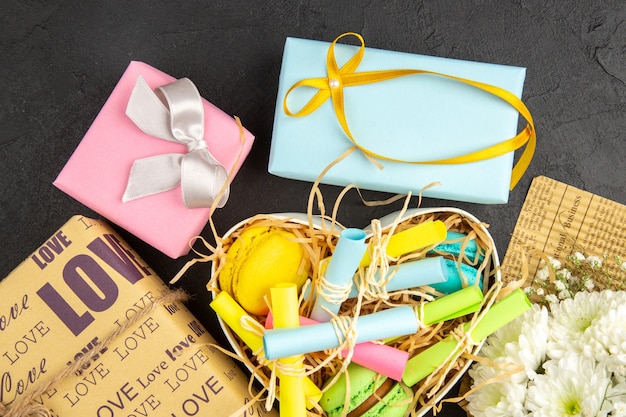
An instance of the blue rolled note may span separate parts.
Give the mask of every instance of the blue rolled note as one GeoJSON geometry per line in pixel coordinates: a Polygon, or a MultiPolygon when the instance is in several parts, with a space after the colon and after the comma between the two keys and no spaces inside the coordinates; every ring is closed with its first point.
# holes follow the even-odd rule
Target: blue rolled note
{"type": "MultiPolygon", "coordinates": [[[[418,287],[428,285],[433,286],[433,284],[445,284],[448,280],[448,269],[446,265],[445,260],[442,256],[437,256],[404,263],[396,266],[390,266],[388,274],[394,273],[385,288],[388,292],[418,287]]],[[[350,293],[350,298],[355,298],[358,294],[358,288],[354,284],[350,293]]],[[[380,282],[380,271],[376,271],[376,280],[380,282]]]]}
{"type": "MultiPolygon", "coordinates": [[[[344,342],[344,337],[336,332],[334,325],[330,322],[298,327],[265,330],[263,341],[265,355],[268,360],[321,351],[338,347],[344,342]]],[[[413,334],[419,329],[416,315],[412,307],[405,305],[358,317],[355,324],[356,336],[355,343],[367,342],[413,334]]]]}
{"type": "MultiPolygon", "coordinates": [[[[343,230],[340,235],[337,244],[326,269],[324,276],[325,280],[330,284],[339,287],[343,287],[350,286],[356,270],[357,270],[367,248],[367,244],[365,242],[366,234],[362,229],[349,228],[343,230]]],[[[319,322],[328,322],[339,310],[342,301],[332,299],[328,300],[321,295],[318,289],[313,307],[311,313],[310,318],[319,322]]]]}

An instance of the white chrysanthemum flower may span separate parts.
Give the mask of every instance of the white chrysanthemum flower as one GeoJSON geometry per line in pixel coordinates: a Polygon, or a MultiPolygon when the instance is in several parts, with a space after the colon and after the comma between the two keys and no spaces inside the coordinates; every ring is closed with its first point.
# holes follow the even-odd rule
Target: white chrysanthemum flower
{"type": "Polygon", "coordinates": [[[527,415],[524,405],[526,393],[525,386],[515,383],[501,381],[487,384],[468,396],[468,411],[475,417],[522,417],[527,415]]]}
{"type": "Polygon", "coordinates": [[[549,334],[548,315],[547,309],[538,305],[533,305],[532,309],[525,313],[497,331],[487,339],[479,354],[504,367],[500,374],[516,367],[522,366],[524,371],[511,376],[512,382],[524,383],[527,378],[533,379],[545,359],[549,334]]]}
{"type": "Polygon", "coordinates": [[[594,358],[603,351],[598,339],[597,329],[605,325],[601,320],[605,315],[611,304],[606,302],[606,297],[602,297],[598,292],[589,293],[579,292],[573,298],[564,300],[551,306],[552,318],[550,322],[550,340],[547,348],[549,357],[556,359],[562,358],[569,352],[581,354],[587,357],[594,358]]]}
{"type": "Polygon", "coordinates": [[[620,291],[604,290],[600,292],[601,296],[605,302],[610,304],[611,308],[624,304],[626,304],[626,291],[620,291]]]}
{"type": "Polygon", "coordinates": [[[472,388],[479,385],[485,381],[489,380],[498,376],[499,370],[487,363],[475,362],[472,366],[468,371],[468,374],[472,380],[472,388]]]}
{"type": "Polygon", "coordinates": [[[593,269],[598,269],[602,267],[602,259],[599,257],[594,255],[590,255],[590,256],[586,258],[586,260],[590,265],[593,269]]]}
{"type": "Polygon", "coordinates": [[[594,360],[579,355],[571,354],[561,359],[548,361],[544,364],[545,374],[537,376],[527,389],[526,406],[534,417],[562,417],[566,416],[595,417],[603,417],[608,415],[610,404],[604,401],[604,397],[611,380],[605,368],[597,365],[594,360]]]}
{"type": "Polygon", "coordinates": [[[609,291],[604,291],[600,293],[605,304],[608,304],[609,309],[604,315],[601,321],[595,324],[592,329],[595,339],[597,339],[602,348],[596,354],[596,359],[604,363],[609,371],[614,372],[618,375],[623,374],[626,366],[626,329],[623,327],[626,322],[626,305],[623,304],[623,297],[619,294],[609,291]]]}

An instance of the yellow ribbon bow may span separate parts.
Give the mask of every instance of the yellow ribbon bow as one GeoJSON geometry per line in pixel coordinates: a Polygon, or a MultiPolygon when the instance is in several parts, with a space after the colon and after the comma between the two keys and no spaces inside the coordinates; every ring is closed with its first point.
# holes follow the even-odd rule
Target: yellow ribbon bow
{"type": "Polygon", "coordinates": [[[341,35],[332,42],[328,50],[326,62],[328,77],[304,79],[296,83],[287,91],[283,103],[283,110],[289,116],[300,117],[308,115],[318,109],[330,97],[337,118],[344,132],[352,143],[366,156],[386,161],[416,164],[456,164],[474,162],[492,158],[506,154],[525,146],[524,150],[512,171],[510,189],[512,190],[521,178],[531,162],[536,146],[536,134],[531,114],[522,101],[509,91],[492,85],[432,71],[413,69],[404,69],[355,72],[364,55],[365,45],[362,36],[356,33],[350,32],[341,35]],[[527,122],[525,128],[515,136],[491,146],[466,154],[444,159],[425,161],[410,161],[392,158],[374,152],[359,144],[353,136],[348,126],[344,108],[344,87],[363,85],[415,74],[427,74],[436,75],[467,84],[491,94],[501,99],[513,107],[527,122]],[[335,45],[338,41],[347,36],[355,36],[360,42],[360,48],[340,69],[337,64],[334,51],[335,45]],[[287,107],[287,96],[298,87],[309,87],[318,89],[317,93],[298,111],[294,113],[287,107]]]}

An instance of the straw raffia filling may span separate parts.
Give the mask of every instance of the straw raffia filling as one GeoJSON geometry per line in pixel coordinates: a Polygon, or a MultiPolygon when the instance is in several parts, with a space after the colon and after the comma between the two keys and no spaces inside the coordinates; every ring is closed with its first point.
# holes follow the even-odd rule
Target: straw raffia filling
{"type": "MultiPolygon", "coordinates": [[[[445,223],[447,230],[463,233],[467,236],[462,244],[461,253],[469,240],[474,239],[478,248],[477,254],[483,257],[482,262],[462,256],[453,260],[459,265],[464,263],[472,266],[478,270],[478,277],[482,277],[485,292],[496,278],[496,272],[492,262],[493,244],[483,223],[477,223],[457,212],[441,211],[417,215],[406,220],[396,222],[383,230],[376,221],[372,222],[373,234],[369,239],[375,247],[378,243],[383,246],[391,231],[397,233],[418,224],[429,221],[439,220],[445,223]]],[[[319,277],[320,261],[332,254],[343,226],[334,221],[326,222],[319,227],[269,215],[258,215],[251,218],[234,231],[218,241],[217,252],[225,254],[231,245],[246,228],[264,226],[287,230],[294,234],[305,249],[305,257],[310,269],[311,285],[315,285],[319,277]]],[[[369,291],[361,290],[359,297],[347,300],[341,306],[338,316],[356,316],[368,314],[403,304],[420,308],[420,304],[432,300],[432,290],[423,287],[387,293],[383,290],[369,291]]],[[[463,369],[479,348],[478,344],[463,346],[463,352],[450,363],[438,369],[426,379],[413,386],[413,403],[408,415],[415,414],[417,406],[434,406],[440,392],[447,389],[447,384],[463,369]]],[[[439,341],[459,328],[461,324],[471,320],[473,314],[431,326],[421,326],[417,333],[399,338],[392,342],[392,346],[408,352],[413,356],[439,341]]],[[[340,355],[341,348],[304,355],[304,370],[317,386],[322,387],[329,380],[346,368],[348,360],[340,355]]],[[[277,382],[271,380],[275,377],[266,365],[266,359],[257,357],[239,338],[233,335],[240,351],[245,355],[244,362],[252,365],[253,374],[262,381],[271,391],[277,382]]],[[[373,269],[425,258],[434,245],[392,260],[386,256],[380,256],[372,262],[373,269]]],[[[226,256],[218,256],[214,258],[213,273],[207,287],[216,293],[220,291],[217,284],[219,274],[225,261],[226,256]]],[[[300,314],[308,317],[313,305],[313,299],[301,299],[300,314]]],[[[311,411],[313,415],[325,416],[324,412],[318,406],[311,411]]],[[[252,316],[261,324],[265,323],[265,316],[252,316]]],[[[364,268],[360,268],[361,278],[368,275],[364,268]]],[[[451,259],[451,254],[438,253],[451,259]]]]}

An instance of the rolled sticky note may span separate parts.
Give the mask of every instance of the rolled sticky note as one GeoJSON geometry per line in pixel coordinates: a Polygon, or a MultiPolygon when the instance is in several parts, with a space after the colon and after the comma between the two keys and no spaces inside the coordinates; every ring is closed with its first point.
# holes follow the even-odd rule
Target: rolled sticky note
{"type": "MultiPolygon", "coordinates": [[[[467,287],[456,292],[425,303],[422,308],[416,306],[416,316],[422,315],[421,320],[423,325],[430,326],[441,322],[458,318],[477,311],[480,307],[483,297],[482,291],[476,287],[467,287]]],[[[395,339],[395,338],[385,339],[385,343],[395,339]]]]}
{"type": "MultiPolygon", "coordinates": [[[[297,356],[281,357],[278,362],[277,374],[279,379],[280,405],[279,409],[281,417],[306,417],[305,395],[303,381],[303,377],[297,373],[303,371],[302,354],[297,356]],[[285,372],[280,369],[287,364],[291,372],[285,372]]],[[[291,283],[283,283],[270,288],[271,301],[274,318],[274,324],[276,328],[295,328],[299,327],[298,293],[296,285],[291,283]]]]}
{"type": "MultiPolygon", "coordinates": [[[[391,257],[395,258],[400,256],[446,240],[447,232],[445,224],[439,220],[424,222],[390,236],[386,248],[386,254],[391,257]]],[[[368,250],[361,261],[361,266],[368,266],[371,262],[371,256],[368,250]]]]}
{"type": "MultiPolygon", "coordinates": [[[[445,259],[441,256],[437,256],[404,263],[390,267],[389,274],[394,273],[385,288],[388,292],[435,284],[444,283],[448,280],[448,270],[445,263],[445,259]]],[[[350,293],[350,298],[355,298],[358,294],[358,288],[354,284],[350,293]]],[[[376,271],[376,280],[380,281],[380,272],[376,271]]]]}
{"type": "MultiPolygon", "coordinates": [[[[481,341],[486,337],[491,334],[531,308],[531,305],[528,299],[521,289],[516,289],[503,299],[493,304],[489,310],[475,326],[470,335],[471,339],[477,342],[481,341]]],[[[441,341],[432,346],[410,359],[402,379],[405,385],[412,386],[428,376],[436,369],[443,364],[446,359],[458,353],[460,348],[454,337],[450,335],[441,341]]],[[[465,330],[469,329],[471,322],[465,323],[465,330]]]]}
{"type": "Polygon", "coordinates": [[[426,303],[424,304],[422,321],[426,325],[431,325],[456,318],[477,311],[480,307],[483,297],[482,291],[477,287],[468,287],[426,303]]]}
{"type": "MultiPolygon", "coordinates": [[[[226,292],[222,291],[216,295],[210,305],[217,314],[244,343],[254,352],[259,352],[263,347],[263,340],[262,336],[247,329],[242,326],[242,319],[244,318],[252,322],[256,321],[226,292]]],[[[304,379],[304,385],[307,402],[307,408],[313,408],[319,401],[322,395],[320,388],[308,377],[304,379]]],[[[257,325],[262,328],[261,324],[257,325]]]]}
{"type": "MultiPolygon", "coordinates": [[[[365,242],[366,234],[362,229],[347,228],[342,231],[334,251],[328,263],[324,276],[325,280],[331,285],[342,288],[351,285],[353,277],[365,252],[367,245],[365,242]]],[[[332,296],[326,297],[321,292],[325,289],[318,289],[314,304],[310,315],[312,319],[321,322],[327,322],[338,312],[341,304],[344,300],[334,300],[332,296]]]]}
{"type": "Polygon", "coordinates": [[[263,344],[261,335],[255,333],[247,329],[242,326],[242,317],[252,322],[257,322],[226,292],[221,290],[214,298],[210,305],[217,314],[231,329],[253,352],[257,352],[261,349],[263,344]]]}
{"type": "MultiPolygon", "coordinates": [[[[400,381],[407,363],[409,355],[408,352],[386,345],[368,342],[355,344],[351,361],[385,376],[397,381],[400,381]]],[[[315,320],[300,316],[300,325],[305,326],[319,324],[315,320]]],[[[273,317],[271,313],[267,317],[265,324],[267,329],[273,329],[273,317]]],[[[348,350],[346,349],[341,352],[343,357],[348,356],[348,350]]]]}
{"type": "MultiPolygon", "coordinates": [[[[268,360],[282,357],[321,351],[339,347],[344,340],[344,336],[337,333],[333,324],[328,322],[288,329],[278,329],[266,330],[263,339],[265,353],[268,360]]],[[[412,334],[417,331],[417,320],[414,310],[409,306],[399,306],[367,315],[359,316],[355,323],[356,337],[355,343],[359,343],[412,334]]]]}
{"type": "Polygon", "coordinates": [[[449,294],[459,290],[467,286],[474,286],[478,279],[478,286],[482,289],[482,281],[478,275],[477,269],[471,266],[464,264],[460,264],[460,272],[456,260],[449,259],[445,259],[445,263],[448,279],[444,282],[431,285],[432,288],[437,291],[445,294],[449,294]]]}

